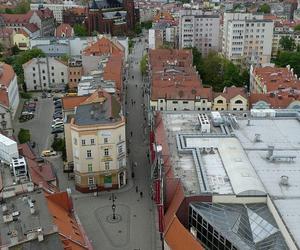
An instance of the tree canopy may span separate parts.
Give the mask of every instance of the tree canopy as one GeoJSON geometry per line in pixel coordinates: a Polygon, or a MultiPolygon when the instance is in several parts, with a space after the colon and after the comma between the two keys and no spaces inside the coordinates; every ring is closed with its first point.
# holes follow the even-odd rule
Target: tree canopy
{"type": "Polygon", "coordinates": [[[270,7],[268,4],[264,3],[265,4],[260,5],[257,11],[258,12],[265,13],[266,14],[271,12],[271,8],[270,7]]]}
{"type": "Polygon", "coordinates": [[[26,0],[22,0],[18,2],[15,8],[7,8],[5,9],[5,13],[10,14],[23,14],[27,13],[30,9],[30,1],[26,0]]]}
{"type": "Polygon", "coordinates": [[[294,73],[298,75],[299,77],[300,73],[300,52],[299,52],[284,51],[280,52],[275,60],[275,64],[280,67],[284,67],[288,65],[289,65],[294,69],[294,73]]]}
{"type": "Polygon", "coordinates": [[[300,24],[299,24],[294,27],[294,31],[300,31],[300,24]]]}
{"type": "Polygon", "coordinates": [[[152,21],[147,21],[145,22],[141,22],[141,28],[144,29],[151,29],[152,27],[152,21]]]}
{"type": "Polygon", "coordinates": [[[294,51],[296,47],[295,41],[292,37],[286,36],[282,36],[279,42],[279,43],[283,50],[288,51],[294,51]]]}
{"type": "Polygon", "coordinates": [[[146,74],[147,70],[147,62],[148,64],[147,59],[147,55],[144,55],[141,60],[140,63],[140,69],[143,76],[146,74]]]}
{"type": "Polygon", "coordinates": [[[74,27],[73,26],[75,36],[84,37],[84,36],[88,36],[88,32],[86,28],[83,24],[75,24],[74,27]]]}
{"type": "Polygon", "coordinates": [[[40,57],[45,57],[45,55],[43,51],[39,49],[35,48],[33,48],[33,49],[25,51],[13,56],[5,58],[4,61],[9,64],[12,65],[15,72],[18,78],[18,82],[19,84],[23,84],[24,82],[24,73],[22,65],[27,62],[33,58],[40,57]]]}
{"type": "Polygon", "coordinates": [[[212,86],[215,91],[222,91],[224,87],[229,86],[236,85],[234,86],[241,87],[247,85],[249,80],[249,75],[247,70],[243,70],[238,66],[237,66],[230,61],[215,52],[210,52],[206,58],[202,58],[201,53],[195,48],[193,48],[193,63],[199,73],[201,78],[204,85],[212,86]]]}

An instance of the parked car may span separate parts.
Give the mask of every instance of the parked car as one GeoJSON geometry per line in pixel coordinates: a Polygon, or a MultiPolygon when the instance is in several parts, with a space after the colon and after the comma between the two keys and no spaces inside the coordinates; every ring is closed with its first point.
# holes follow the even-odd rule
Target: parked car
{"type": "Polygon", "coordinates": [[[54,113],[58,113],[58,112],[62,113],[62,108],[60,107],[55,107],[55,109],[54,113]]]}
{"type": "Polygon", "coordinates": [[[42,98],[47,98],[47,93],[43,92],[42,93],[42,98]]]}
{"type": "Polygon", "coordinates": [[[60,114],[56,114],[52,116],[54,117],[52,118],[56,119],[58,118],[61,119],[64,117],[60,114]]]}
{"type": "Polygon", "coordinates": [[[55,124],[57,122],[63,122],[63,120],[59,118],[56,118],[55,120],[54,118],[52,124],[55,124]]]}
{"type": "Polygon", "coordinates": [[[56,96],[54,96],[53,99],[54,102],[58,100],[61,100],[61,98],[56,96]]]}
{"type": "Polygon", "coordinates": [[[44,150],[43,152],[42,150],[41,157],[43,157],[56,156],[57,154],[57,152],[53,150],[44,150]]]}
{"type": "Polygon", "coordinates": [[[56,110],[57,109],[62,109],[62,104],[60,103],[56,103],[58,104],[54,104],[56,110]]]}
{"type": "Polygon", "coordinates": [[[61,127],[59,126],[64,126],[64,125],[63,121],[57,121],[59,122],[56,122],[50,126],[52,126],[52,128],[61,127]]]}
{"type": "Polygon", "coordinates": [[[47,98],[51,98],[53,95],[51,93],[47,93],[47,98]]]}
{"type": "Polygon", "coordinates": [[[64,128],[62,127],[56,127],[58,128],[53,128],[51,134],[63,133],[64,132],[64,128]]]}

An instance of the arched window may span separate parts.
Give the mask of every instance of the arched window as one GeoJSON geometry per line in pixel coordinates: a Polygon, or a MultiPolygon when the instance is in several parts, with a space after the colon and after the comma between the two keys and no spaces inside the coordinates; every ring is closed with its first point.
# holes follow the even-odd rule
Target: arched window
{"type": "Polygon", "coordinates": [[[223,100],[218,100],[217,103],[219,104],[223,104],[223,100]]]}
{"type": "Polygon", "coordinates": [[[240,100],[237,100],[236,99],[235,104],[241,104],[244,103],[240,100]]]}

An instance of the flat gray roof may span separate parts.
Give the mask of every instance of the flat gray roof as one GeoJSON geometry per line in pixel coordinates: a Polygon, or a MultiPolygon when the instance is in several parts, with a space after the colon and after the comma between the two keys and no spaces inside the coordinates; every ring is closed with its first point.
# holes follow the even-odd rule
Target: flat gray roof
{"type": "Polygon", "coordinates": [[[35,231],[40,228],[42,229],[45,241],[38,242],[37,240],[34,240],[30,243],[25,243],[31,247],[35,247],[29,249],[48,249],[59,250],[63,248],[57,232],[57,228],[53,223],[53,218],[49,212],[46,199],[42,190],[38,189],[38,190],[20,195],[10,198],[4,199],[4,201],[1,205],[0,214],[0,229],[1,245],[11,245],[11,236],[12,232],[16,233],[19,242],[27,239],[27,236],[30,232],[35,231]],[[29,199],[34,206],[35,212],[31,214],[29,199]],[[12,216],[13,214],[13,220],[8,222],[4,222],[4,218],[12,216]]]}

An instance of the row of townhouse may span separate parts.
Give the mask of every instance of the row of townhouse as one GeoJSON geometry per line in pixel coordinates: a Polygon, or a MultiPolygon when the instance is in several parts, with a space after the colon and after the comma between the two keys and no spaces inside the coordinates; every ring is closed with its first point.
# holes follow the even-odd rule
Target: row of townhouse
{"type": "Polygon", "coordinates": [[[179,50],[158,49],[154,50],[150,50],[149,54],[150,90],[150,106],[152,110],[164,111],[189,110],[201,110],[205,111],[210,110],[238,110],[240,111],[248,109],[248,99],[246,90],[244,88],[230,87],[224,88],[223,92],[213,92],[212,88],[203,87],[200,77],[192,65],[192,54],[191,50],[179,50]]]}

